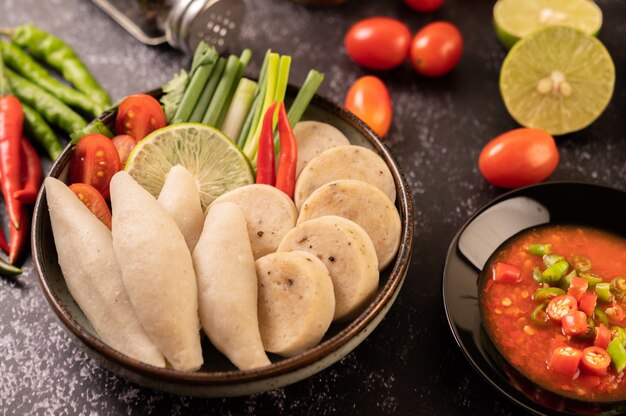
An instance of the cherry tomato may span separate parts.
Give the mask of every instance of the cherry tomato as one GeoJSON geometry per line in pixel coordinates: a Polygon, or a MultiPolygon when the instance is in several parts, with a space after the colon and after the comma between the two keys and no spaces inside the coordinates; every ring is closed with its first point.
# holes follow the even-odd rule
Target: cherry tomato
{"type": "Polygon", "coordinates": [[[611,323],[615,324],[619,324],[623,321],[626,316],[624,310],[618,303],[613,303],[608,307],[604,311],[608,318],[611,323]]]}
{"type": "Polygon", "coordinates": [[[516,266],[501,262],[497,262],[493,270],[493,280],[504,283],[518,283],[521,279],[521,269],[516,266]]]}
{"type": "Polygon", "coordinates": [[[565,315],[564,315],[561,321],[563,334],[567,336],[581,335],[587,332],[588,326],[587,321],[587,317],[585,313],[581,311],[572,311],[565,315]]]}
{"type": "Polygon", "coordinates": [[[579,300],[578,305],[579,310],[583,311],[587,316],[593,316],[594,310],[596,306],[597,300],[597,295],[588,292],[584,292],[581,296],[579,300]]]}
{"type": "Polygon", "coordinates": [[[101,194],[97,189],[90,185],[82,183],[75,183],[69,186],[69,187],[78,197],[89,210],[102,222],[110,229],[111,229],[112,216],[109,208],[105,200],[101,194]]]}
{"type": "Polygon", "coordinates": [[[463,50],[463,38],[460,32],[455,26],[447,22],[439,21],[428,24],[418,31],[411,42],[410,55],[410,60],[416,71],[423,75],[431,77],[435,77],[443,75],[452,70],[458,63],[461,57],[463,50]]]}
{"type": "Polygon", "coordinates": [[[345,107],[366,123],[370,127],[381,137],[385,136],[390,127],[393,115],[390,95],[384,83],[378,78],[374,76],[365,76],[356,80],[348,91],[345,101],[345,107]]]}
{"type": "Polygon", "coordinates": [[[519,128],[505,133],[491,140],[481,151],[478,162],[480,171],[487,181],[498,187],[512,189],[528,185],[542,181],[553,173],[559,163],[559,153],[554,138],[542,130],[525,128],[519,128]]]}
{"type": "Polygon", "coordinates": [[[592,374],[599,375],[603,375],[606,373],[611,362],[611,358],[608,352],[604,349],[597,346],[586,347],[582,352],[582,356],[580,366],[586,371],[592,374]]]}
{"type": "Polygon", "coordinates": [[[588,286],[588,281],[580,277],[576,276],[571,280],[570,285],[568,289],[567,294],[574,297],[579,302],[584,293],[586,293],[588,286]]]}
{"type": "Polygon", "coordinates": [[[425,13],[432,12],[440,8],[443,4],[445,0],[403,0],[407,5],[416,11],[425,13]]]}
{"type": "Polygon", "coordinates": [[[125,164],[130,153],[135,146],[136,146],[137,142],[134,138],[128,135],[117,135],[111,139],[118,152],[119,157],[123,166],[125,164]]]}
{"type": "Polygon", "coordinates": [[[126,97],[119,105],[116,121],[116,132],[118,135],[127,134],[139,141],[153,131],[166,126],[166,117],[158,101],[152,96],[145,94],[137,94],[126,97]]]}
{"type": "Polygon", "coordinates": [[[561,295],[552,299],[549,303],[546,309],[547,314],[552,320],[556,321],[561,322],[562,318],[569,313],[578,310],[577,303],[576,299],[569,295],[561,295]]]}
{"type": "Polygon", "coordinates": [[[599,324],[596,328],[596,334],[594,340],[594,345],[606,349],[611,341],[612,334],[610,329],[603,324],[599,324]]]}
{"type": "Polygon", "coordinates": [[[359,65],[366,68],[376,70],[387,70],[399,66],[407,58],[411,39],[411,32],[405,24],[395,19],[386,17],[372,17],[357,22],[349,29],[344,39],[344,43],[348,56],[359,65]]]}
{"type": "Polygon", "coordinates": [[[560,346],[555,348],[548,363],[548,367],[552,370],[558,373],[569,377],[573,377],[577,374],[579,365],[583,355],[582,351],[569,346],[560,346]]]}
{"type": "Polygon", "coordinates": [[[85,136],[79,140],[72,154],[69,171],[69,179],[71,183],[83,183],[91,185],[101,193],[105,200],[109,198],[109,184],[112,176],[119,171],[122,167],[118,153],[115,146],[109,138],[101,134],[93,133],[85,136]]]}

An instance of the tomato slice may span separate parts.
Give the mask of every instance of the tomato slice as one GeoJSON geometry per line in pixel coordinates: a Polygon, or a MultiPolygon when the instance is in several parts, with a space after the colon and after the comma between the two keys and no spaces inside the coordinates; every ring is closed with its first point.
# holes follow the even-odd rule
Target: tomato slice
{"type": "Polygon", "coordinates": [[[577,276],[575,276],[571,281],[570,285],[567,291],[568,295],[573,296],[579,302],[583,294],[587,292],[588,286],[588,282],[587,280],[577,276]]]}
{"type": "Polygon", "coordinates": [[[111,212],[106,202],[103,197],[97,189],[90,185],[82,183],[74,183],[69,187],[78,197],[89,210],[102,222],[111,230],[112,217],[111,212]]]}
{"type": "Polygon", "coordinates": [[[119,157],[123,166],[126,162],[133,148],[136,146],[137,142],[132,136],[128,135],[117,135],[111,139],[118,152],[119,157]]]}
{"type": "Polygon", "coordinates": [[[69,171],[69,177],[70,183],[85,183],[90,185],[97,189],[107,201],[110,195],[109,184],[112,176],[119,171],[122,167],[118,153],[114,145],[109,138],[101,134],[93,133],[85,136],[79,140],[72,154],[69,171]]]}
{"type": "Polygon", "coordinates": [[[611,358],[608,352],[604,349],[597,346],[592,346],[585,348],[582,352],[582,356],[580,364],[581,368],[592,374],[599,375],[603,375],[606,373],[611,362],[611,358]]]}
{"type": "Polygon", "coordinates": [[[594,345],[598,347],[606,349],[611,341],[612,335],[611,330],[603,324],[599,324],[596,328],[596,334],[594,340],[594,345]]]}
{"type": "Polygon", "coordinates": [[[581,350],[568,346],[560,346],[555,348],[548,363],[548,367],[552,370],[560,374],[573,378],[578,372],[578,368],[583,355],[581,350]]]}
{"type": "Polygon", "coordinates": [[[597,302],[597,295],[588,292],[584,292],[581,296],[578,301],[578,309],[584,312],[588,316],[593,316],[594,310],[596,306],[597,302]]]}
{"type": "Polygon", "coordinates": [[[116,121],[116,133],[120,135],[124,134],[129,135],[138,141],[142,139],[153,131],[166,126],[166,117],[158,101],[152,96],[145,94],[134,94],[123,99],[119,106],[116,121]]]}
{"type": "Polygon", "coordinates": [[[587,331],[588,327],[587,322],[587,317],[585,313],[581,311],[572,311],[565,315],[564,315],[561,321],[563,334],[567,336],[571,336],[583,334],[587,331]]]}
{"type": "Polygon", "coordinates": [[[552,299],[547,306],[546,311],[551,319],[555,321],[561,322],[562,318],[569,313],[578,310],[577,302],[575,298],[569,295],[561,295],[552,299]]]}
{"type": "Polygon", "coordinates": [[[497,262],[494,267],[493,272],[493,280],[504,283],[518,283],[521,279],[521,269],[516,266],[501,262],[497,262]]]}
{"type": "Polygon", "coordinates": [[[620,305],[616,303],[612,303],[609,307],[606,308],[604,312],[605,312],[610,322],[614,324],[619,324],[623,321],[626,316],[624,310],[620,305]]]}

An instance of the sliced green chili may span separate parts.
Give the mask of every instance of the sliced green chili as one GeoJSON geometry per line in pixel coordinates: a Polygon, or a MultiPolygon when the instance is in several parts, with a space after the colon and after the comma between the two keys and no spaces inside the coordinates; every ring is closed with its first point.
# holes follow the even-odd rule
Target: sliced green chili
{"type": "Polygon", "coordinates": [[[598,297],[598,299],[604,302],[610,302],[612,299],[612,295],[610,289],[610,284],[606,282],[604,282],[596,284],[595,289],[596,294],[598,297]]]}
{"type": "Polygon", "coordinates": [[[12,40],[15,44],[29,51],[35,58],[46,63],[51,67],[59,71],[66,80],[73,84],[75,88],[91,97],[92,100],[104,107],[108,107],[111,105],[109,96],[101,87],[75,52],[62,40],[42,30],[31,24],[26,24],[18,27],[13,31],[12,40]]]}
{"type": "Polygon", "coordinates": [[[543,278],[542,273],[539,267],[535,267],[533,270],[532,275],[534,281],[539,283],[543,283],[544,282],[543,278]]]}
{"type": "Polygon", "coordinates": [[[622,292],[626,291],[626,279],[623,277],[615,277],[610,283],[611,289],[616,292],[622,292]]]}
{"type": "Polygon", "coordinates": [[[530,244],[528,248],[529,252],[534,255],[539,256],[543,256],[551,253],[551,244],[530,244]]]}
{"type": "Polygon", "coordinates": [[[546,267],[549,267],[558,262],[564,260],[564,257],[560,255],[554,254],[547,254],[543,256],[543,260],[546,267]]]}
{"type": "Polygon", "coordinates": [[[565,291],[567,291],[569,288],[574,277],[576,277],[576,272],[577,271],[573,270],[571,272],[561,278],[559,282],[559,287],[565,291]]]}
{"type": "Polygon", "coordinates": [[[548,322],[549,318],[546,312],[546,309],[548,305],[548,302],[545,302],[535,307],[530,316],[532,321],[536,324],[541,326],[545,326],[548,322]]]}
{"type": "Polygon", "coordinates": [[[603,312],[600,308],[596,307],[594,310],[594,314],[597,320],[602,324],[608,327],[609,323],[608,317],[607,316],[604,311],[603,312]]]}
{"type": "Polygon", "coordinates": [[[603,282],[602,278],[593,274],[581,273],[579,273],[579,276],[584,279],[587,280],[588,284],[592,287],[598,285],[596,284],[601,283],[603,282]]]}
{"type": "Polygon", "coordinates": [[[617,338],[620,339],[621,343],[626,346],[626,329],[622,327],[618,326],[611,326],[610,328],[612,335],[613,338],[617,338]]]}
{"type": "Polygon", "coordinates": [[[586,272],[590,270],[592,265],[590,260],[588,257],[580,255],[574,255],[572,258],[572,262],[573,266],[579,273],[582,272],[586,272]]]}
{"type": "Polygon", "coordinates": [[[21,103],[24,116],[24,124],[28,133],[28,137],[36,141],[39,145],[45,149],[51,160],[56,160],[61,153],[63,148],[55,133],[39,113],[23,102],[21,103]]]}
{"type": "Polygon", "coordinates": [[[559,260],[551,265],[545,270],[543,271],[542,276],[544,280],[549,283],[557,283],[565,274],[569,268],[568,262],[564,260],[559,260]]]}
{"type": "Polygon", "coordinates": [[[622,343],[619,338],[614,338],[611,342],[607,348],[607,352],[608,352],[611,358],[612,363],[617,373],[621,373],[626,367],[626,349],[622,343]]]}
{"type": "Polygon", "coordinates": [[[557,296],[567,294],[564,290],[554,287],[550,287],[548,288],[540,288],[534,293],[533,298],[534,301],[541,302],[548,301],[557,296]]]}

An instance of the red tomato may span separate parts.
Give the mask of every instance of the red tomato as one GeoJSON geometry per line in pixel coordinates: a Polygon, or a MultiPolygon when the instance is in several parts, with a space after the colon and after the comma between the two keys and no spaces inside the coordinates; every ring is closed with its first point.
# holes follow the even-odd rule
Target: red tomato
{"type": "MultiPolygon", "coordinates": [[[[584,312],[588,316],[592,317],[596,306],[597,300],[597,295],[588,292],[584,292],[580,297],[578,303],[578,309],[584,312]]],[[[568,293],[569,295],[569,290],[568,293]]]]}
{"type": "Polygon", "coordinates": [[[600,323],[596,328],[596,334],[594,340],[594,345],[599,347],[605,349],[607,348],[611,340],[612,335],[611,330],[604,325],[600,323]]]}
{"type": "Polygon", "coordinates": [[[521,279],[521,269],[516,266],[501,262],[497,262],[493,270],[493,280],[504,283],[518,283],[521,279]]]}
{"type": "Polygon", "coordinates": [[[546,309],[547,314],[551,319],[556,321],[561,322],[562,318],[569,313],[578,310],[577,303],[576,299],[569,295],[561,295],[552,299],[549,303],[546,309]]]}
{"type": "Polygon", "coordinates": [[[498,187],[511,189],[528,185],[542,181],[553,173],[559,163],[559,154],[554,139],[547,133],[538,129],[520,128],[505,133],[491,140],[481,151],[478,162],[480,171],[487,181],[498,187]]]}
{"type": "Polygon", "coordinates": [[[586,347],[583,351],[580,364],[581,368],[592,374],[599,375],[603,375],[606,373],[611,362],[611,358],[608,352],[604,349],[597,346],[586,347]]]}
{"type": "Polygon", "coordinates": [[[548,367],[552,370],[560,374],[570,377],[574,377],[577,373],[579,364],[583,355],[582,351],[568,346],[560,346],[555,348],[548,363],[548,367]]]}
{"type": "Polygon", "coordinates": [[[571,336],[583,334],[587,331],[588,327],[587,322],[587,317],[585,313],[581,311],[572,311],[565,315],[564,315],[561,321],[563,334],[567,336],[571,336]]]}
{"type": "Polygon", "coordinates": [[[75,183],[69,186],[69,187],[78,197],[89,210],[110,229],[111,229],[112,216],[109,207],[101,194],[97,189],[90,185],[82,183],[75,183]]]}
{"type": "Polygon", "coordinates": [[[158,101],[152,96],[145,94],[137,94],[126,97],[119,105],[116,121],[116,132],[118,135],[127,134],[139,141],[153,131],[166,126],[166,117],[158,101]]]}
{"type": "Polygon", "coordinates": [[[348,31],[344,39],[344,44],[347,52],[351,59],[361,66],[372,70],[387,70],[399,66],[407,57],[411,40],[411,32],[405,24],[393,18],[381,17],[372,17],[357,22],[348,31]]]}
{"type": "Polygon", "coordinates": [[[385,136],[390,127],[393,115],[390,95],[384,83],[378,78],[374,76],[365,76],[356,80],[348,91],[345,101],[345,107],[361,119],[381,137],[385,136]]]}
{"type": "Polygon", "coordinates": [[[69,179],[71,183],[85,183],[91,185],[101,193],[105,200],[109,198],[109,184],[112,176],[119,171],[122,167],[117,150],[109,138],[101,134],[93,133],[85,136],[79,140],[72,154],[69,171],[69,179]]]}
{"type": "Polygon", "coordinates": [[[610,322],[614,324],[619,324],[623,321],[626,316],[624,310],[620,305],[616,303],[612,303],[609,307],[606,308],[604,312],[605,312],[610,322]]]}
{"type": "Polygon", "coordinates": [[[118,152],[119,157],[123,166],[125,164],[130,153],[135,146],[136,146],[137,142],[134,138],[128,135],[117,135],[111,139],[118,152]]]}
{"type": "Polygon", "coordinates": [[[461,57],[463,50],[463,38],[459,30],[453,24],[446,22],[441,21],[428,24],[418,31],[411,42],[410,55],[410,60],[416,71],[423,75],[431,77],[435,77],[443,75],[452,70],[458,63],[461,57]]]}
{"type": "Polygon", "coordinates": [[[579,302],[584,293],[586,293],[588,286],[588,281],[580,277],[574,276],[572,280],[568,289],[567,294],[574,297],[579,302]]]}
{"type": "Polygon", "coordinates": [[[432,12],[440,8],[443,4],[445,0],[403,0],[408,6],[417,11],[426,13],[428,12],[432,12]]]}

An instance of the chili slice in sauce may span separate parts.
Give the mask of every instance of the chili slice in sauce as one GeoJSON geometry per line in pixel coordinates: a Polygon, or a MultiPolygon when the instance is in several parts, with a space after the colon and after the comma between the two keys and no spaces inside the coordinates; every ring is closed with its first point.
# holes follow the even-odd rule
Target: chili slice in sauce
{"type": "Polygon", "coordinates": [[[550,301],[547,307],[546,311],[548,315],[552,320],[560,322],[564,316],[573,311],[577,311],[578,307],[576,299],[572,296],[568,295],[562,295],[554,298],[550,301]]]}

